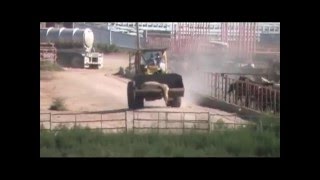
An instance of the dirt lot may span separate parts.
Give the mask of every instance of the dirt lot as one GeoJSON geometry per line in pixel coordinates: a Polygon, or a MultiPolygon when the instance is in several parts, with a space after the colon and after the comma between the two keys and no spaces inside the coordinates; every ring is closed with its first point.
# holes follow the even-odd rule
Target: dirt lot
{"type": "MultiPolygon", "coordinates": [[[[118,71],[120,66],[125,67],[128,63],[128,54],[113,54],[104,56],[104,68],[99,70],[77,69],[65,69],[65,71],[57,72],[41,72],[40,87],[40,112],[48,112],[57,113],[57,112],[48,110],[54,98],[61,97],[65,99],[65,103],[68,110],[67,112],[95,112],[99,113],[118,112],[127,110],[127,102],[126,89],[128,80],[123,78],[112,75],[118,71]]],[[[209,112],[219,114],[229,115],[231,114],[219,110],[202,107],[195,104],[183,98],[181,108],[167,108],[163,100],[149,102],[145,102],[145,107],[142,111],[160,111],[193,112],[209,112]]]]}

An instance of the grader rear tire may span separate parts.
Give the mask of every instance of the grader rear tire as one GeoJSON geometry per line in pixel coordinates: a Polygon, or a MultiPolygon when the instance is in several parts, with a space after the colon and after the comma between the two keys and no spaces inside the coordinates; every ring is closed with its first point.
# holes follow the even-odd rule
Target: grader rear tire
{"type": "Polygon", "coordinates": [[[135,108],[138,109],[145,107],[144,106],[144,98],[142,97],[136,97],[135,102],[135,108]]]}
{"type": "Polygon", "coordinates": [[[129,109],[135,109],[135,99],[134,86],[134,82],[130,81],[129,83],[128,81],[127,90],[127,95],[128,105],[129,109]]]}
{"type": "Polygon", "coordinates": [[[128,105],[129,109],[136,109],[143,108],[144,106],[144,98],[142,97],[136,96],[134,91],[135,89],[135,82],[131,81],[129,83],[128,81],[127,90],[127,95],[128,105]]]}

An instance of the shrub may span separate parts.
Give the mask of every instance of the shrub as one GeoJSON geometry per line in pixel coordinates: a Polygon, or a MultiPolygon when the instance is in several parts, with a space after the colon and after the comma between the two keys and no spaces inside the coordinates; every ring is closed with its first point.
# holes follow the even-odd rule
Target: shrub
{"type": "Polygon", "coordinates": [[[118,52],[119,50],[117,46],[113,44],[112,45],[98,44],[99,45],[95,45],[95,47],[97,50],[105,53],[118,52]]]}
{"type": "Polygon", "coordinates": [[[154,133],[138,134],[128,133],[108,134],[88,129],[75,128],[71,129],[61,129],[58,134],[54,132],[40,131],[40,146],[41,156],[77,157],[223,157],[244,157],[267,156],[280,157],[280,138],[272,131],[265,131],[261,132],[245,128],[229,131],[215,131],[208,133],[188,133],[180,135],[176,134],[158,134],[154,133]]]}
{"type": "Polygon", "coordinates": [[[55,98],[51,106],[50,105],[50,110],[63,111],[67,110],[66,105],[65,107],[64,99],[62,98],[55,98]]]}
{"type": "Polygon", "coordinates": [[[50,62],[48,61],[40,61],[40,71],[63,71],[63,69],[59,64],[50,62]]]}

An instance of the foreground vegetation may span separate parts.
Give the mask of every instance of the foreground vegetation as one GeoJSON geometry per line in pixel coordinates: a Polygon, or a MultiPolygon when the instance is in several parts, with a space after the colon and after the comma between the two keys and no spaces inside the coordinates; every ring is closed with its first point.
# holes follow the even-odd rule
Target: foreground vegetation
{"type": "Polygon", "coordinates": [[[63,71],[63,69],[59,64],[50,62],[48,61],[40,61],[40,71],[63,71]]]}
{"type": "Polygon", "coordinates": [[[76,128],[71,130],[63,129],[58,132],[41,130],[40,135],[40,156],[43,157],[280,157],[280,134],[278,126],[268,126],[262,130],[258,128],[244,128],[235,130],[219,131],[209,133],[192,133],[180,135],[168,134],[155,134],[157,133],[141,134],[124,133],[118,134],[105,134],[93,130],[76,128]]]}
{"type": "Polygon", "coordinates": [[[110,45],[99,44],[95,45],[95,49],[96,47],[97,51],[105,53],[108,53],[119,52],[119,48],[115,45],[114,44],[110,45]]]}
{"type": "Polygon", "coordinates": [[[52,103],[49,109],[52,110],[60,111],[64,111],[67,110],[65,103],[65,102],[64,98],[58,97],[59,98],[54,98],[52,103]]]}

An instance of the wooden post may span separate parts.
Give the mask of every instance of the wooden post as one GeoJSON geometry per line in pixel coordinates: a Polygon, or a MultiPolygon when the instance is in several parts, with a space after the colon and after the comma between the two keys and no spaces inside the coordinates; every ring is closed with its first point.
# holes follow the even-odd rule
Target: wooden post
{"type": "Polygon", "coordinates": [[[208,132],[210,133],[211,128],[210,117],[210,112],[208,112],[208,132]]]}
{"type": "Polygon", "coordinates": [[[132,121],[133,124],[132,129],[133,134],[134,132],[134,125],[135,119],[135,115],[134,111],[132,111],[133,115],[133,120],[132,118],[133,123],[132,121]]]}
{"type": "Polygon", "coordinates": [[[127,123],[128,119],[127,118],[127,111],[125,111],[125,122],[126,134],[128,132],[128,128],[127,123]]]}
{"type": "Polygon", "coordinates": [[[77,119],[76,121],[77,117],[76,119],[77,114],[75,114],[75,123],[74,127],[76,128],[77,123],[77,119]]]}
{"type": "Polygon", "coordinates": [[[51,114],[50,112],[50,117],[49,121],[50,131],[52,130],[52,119],[51,121],[52,116],[51,118],[51,114]]]}
{"type": "Polygon", "coordinates": [[[103,132],[102,121],[102,114],[100,114],[101,116],[100,123],[101,121],[101,132],[103,132]]]}

